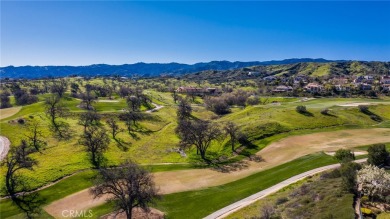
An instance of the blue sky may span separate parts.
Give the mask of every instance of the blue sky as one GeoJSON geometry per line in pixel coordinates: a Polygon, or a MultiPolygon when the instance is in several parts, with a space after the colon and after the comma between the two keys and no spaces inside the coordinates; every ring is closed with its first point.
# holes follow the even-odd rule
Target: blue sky
{"type": "Polygon", "coordinates": [[[290,58],[315,58],[390,61],[390,1],[373,2],[303,1],[304,2],[278,1],[269,2],[261,1],[238,2],[230,1],[198,2],[178,1],[174,2],[104,1],[1,1],[1,66],[16,65],[62,65],[119,64],[141,62],[170,62],[191,63],[216,60],[243,61],[255,61],[276,60],[290,58]]]}

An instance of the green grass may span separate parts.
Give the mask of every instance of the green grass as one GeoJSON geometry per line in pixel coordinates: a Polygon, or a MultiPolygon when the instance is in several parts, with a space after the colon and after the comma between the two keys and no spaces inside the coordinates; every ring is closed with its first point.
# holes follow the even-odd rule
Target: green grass
{"type": "MultiPolygon", "coordinates": [[[[364,145],[366,146],[361,146],[355,148],[357,149],[367,151],[368,149],[371,145],[364,145]]],[[[385,146],[388,152],[389,151],[390,153],[390,143],[386,143],[385,146]]]]}
{"type": "MultiPolygon", "coordinates": [[[[163,196],[161,201],[158,201],[156,208],[167,213],[167,218],[202,218],[217,210],[271,186],[286,179],[303,172],[319,167],[331,164],[336,162],[334,158],[318,152],[317,154],[309,155],[303,157],[279,166],[263,171],[242,179],[223,185],[202,190],[196,191],[184,192],[166,195],[163,196]]],[[[95,213],[94,218],[109,213],[112,209],[108,205],[103,205],[92,209],[95,213]]]]}

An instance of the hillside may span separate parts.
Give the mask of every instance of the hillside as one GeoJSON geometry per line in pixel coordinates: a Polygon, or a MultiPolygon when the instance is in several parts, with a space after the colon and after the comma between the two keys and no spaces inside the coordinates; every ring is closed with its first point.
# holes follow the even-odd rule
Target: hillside
{"type": "Polygon", "coordinates": [[[224,81],[227,79],[234,80],[247,79],[257,77],[264,77],[272,75],[288,77],[295,75],[304,75],[316,77],[329,76],[337,76],[368,75],[384,75],[390,73],[390,62],[376,62],[354,61],[344,61],[342,62],[328,62],[326,63],[304,62],[290,64],[276,65],[269,65],[265,66],[263,65],[231,70],[219,71],[211,70],[199,72],[192,74],[188,74],[184,76],[185,79],[196,80],[207,80],[215,82],[224,81]]]}
{"type": "Polygon", "coordinates": [[[244,67],[262,65],[273,65],[310,62],[321,63],[331,62],[330,60],[320,59],[314,59],[304,58],[302,59],[288,59],[276,61],[267,61],[261,62],[257,61],[249,62],[245,62],[213,61],[209,62],[192,64],[168,63],[141,63],[118,65],[99,64],[86,66],[22,66],[18,67],[10,66],[0,68],[0,78],[27,78],[31,79],[49,77],[64,77],[72,75],[85,76],[109,76],[113,75],[124,76],[135,76],[137,75],[147,77],[159,76],[163,74],[172,74],[177,75],[208,70],[226,70],[244,68],[244,67]]]}

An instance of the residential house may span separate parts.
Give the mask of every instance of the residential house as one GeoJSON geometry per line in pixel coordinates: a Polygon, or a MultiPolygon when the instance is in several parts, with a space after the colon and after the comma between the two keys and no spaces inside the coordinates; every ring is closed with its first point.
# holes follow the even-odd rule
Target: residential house
{"type": "Polygon", "coordinates": [[[381,87],[382,87],[382,91],[389,92],[390,92],[390,84],[382,84],[381,87]]]}
{"type": "Polygon", "coordinates": [[[273,90],[271,91],[279,93],[285,92],[289,92],[293,91],[293,88],[290,86],[280,85],[282,86],[278,86],[273,90]]]}
{"type": "Polygon", "coordinates": [[[364,83],[360,83],[362,84],[356,84],[355,86],[360,88],[360,90],[372,90],[372,85],[370,84],[364,83]]]}
{"type": "Polygon", "coordinates": [[[390,76],[386,75],[384,76],[382,76],[380,82],[382,84],[390,84],[390,76]]]}
{"type": "Polygon", "coordinates": [[[268,77],[264,77],[263,80],[270,82],[275,80],[278,79],[274,76],[266,76],[268,77]]]}
{"type": "Polygon", "coordinates": [[[303,88],[308,92],[314,93],[315,92],[321,92],[324,88],[323,86],[317,83],[310,83],[303,88]]]}
{"type": "Polygon", "coordinates": [[[349,86],[345,84],[338,84],[334,85],[335,90],[341,92],[345,91],[349,91],[350,90],[350,86],[349,86]]]}

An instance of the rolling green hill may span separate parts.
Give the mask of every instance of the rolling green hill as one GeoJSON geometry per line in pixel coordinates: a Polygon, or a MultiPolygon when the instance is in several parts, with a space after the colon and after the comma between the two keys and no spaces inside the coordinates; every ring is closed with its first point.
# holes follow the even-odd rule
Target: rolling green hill
{"type": "Polygon", "coordinates": [[[189,80],[208,80],[213,82],[226,81],[226,79],[235,80],[255,78],[260,78],[272,75],[288,77],[296,75],[303,75],[316,77],[333,76],[339,76],[343,75],[347,76],[362,75],[384,75],[390,73],[390,62],[376,62],[354,61],[343,62],[315,63],[314,62],[276,65],[262,66],[255,66],[232,70],[218,71],[212,70],[204,71],[192,74],[188,74],[182,77],[189,80]]]}

